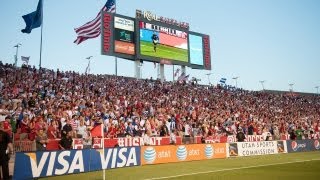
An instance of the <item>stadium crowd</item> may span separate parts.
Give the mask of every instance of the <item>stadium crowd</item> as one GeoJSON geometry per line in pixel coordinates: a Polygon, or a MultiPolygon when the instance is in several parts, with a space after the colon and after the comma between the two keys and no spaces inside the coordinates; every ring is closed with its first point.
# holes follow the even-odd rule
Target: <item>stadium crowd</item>
{"type": "Polygon", "coordinates": [[[4,121],[4,130],[10,134],[14,131],[14,140],[37,140],[37,149],[41,150],[50,139],[76,137],[88,140],[91,138],[90,130],[103,122],[105,126],[105,137],[113,138],[117,137],[152,136],[169,136],[173,133],[177,136],[204,136],[202,137],[235,135],[239,130],[248,135],[260,135],[264,133],[271,134],[274,139],[279,139],[281,135],[288,134],[297,139],[312,138],[314,133],[319,133],[320,127],[320,96],[305,96],[276,93],[250,91],[228,87],[199,85],[193,81],[188,83],[162,82],[150,79],[140,80],[132,78],[107,75],[86,75],[69,71],[63,72],[44,69],[39,70],[34,67],[15,68],[10,64],[4,64],[0,62],[0,88],[1,92],[0,121],[4,121]]]}

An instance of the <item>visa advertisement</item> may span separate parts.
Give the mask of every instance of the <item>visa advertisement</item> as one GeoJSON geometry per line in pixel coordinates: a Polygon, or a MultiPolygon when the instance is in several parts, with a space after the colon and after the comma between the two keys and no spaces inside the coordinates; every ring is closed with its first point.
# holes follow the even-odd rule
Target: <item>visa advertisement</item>
{"type": "Polygon", "coordinates": [[[141,165],[140,160],[140,147],[124,147],[122,148],[109,148],[104,150],[100,149],[71,150],[69,151],[47,151],[24,153],[20,152],[16,153],[15,161],[14,174],[14,179],[30,179],[42,177],[62,175],[87,172],[100,170],[105,169],[110,169],[124,167],[137,166],[141,165]]]}
{"type": "Polygon", "coordinates": [[[188,145],[166,146],[147,146],[141,147],[141,165],[156,164],[176,162],[191,161],[198,160],[202,160],[218,158],[226,158],[226,143],[218,143],[214,144],[198,144],[188,145]]]}

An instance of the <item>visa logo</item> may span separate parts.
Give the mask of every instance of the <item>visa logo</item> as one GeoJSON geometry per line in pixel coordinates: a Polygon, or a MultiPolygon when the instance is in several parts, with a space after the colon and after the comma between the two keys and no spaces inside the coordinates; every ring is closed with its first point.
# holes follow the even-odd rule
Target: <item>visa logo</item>
{"type": "Polygon", "coordinates": [[[80,151],[76,151],[73,157],[69,157],[71,156],[71,152],[69,151],[61,151],[57,156],[57,152],[43,152],[42,156],[41,156],[39,161],[37,161],[36,153],[26,153],[29,157],[31,165],[32,175],[35,179],[35,177],[40,177],[41,173],[46,170],[46,176],[59,175],[74,173],[76,169],[79,172],[84,172],[83,157],[81,149],[80,151]],[[69,163],[67,159],[69,159],[72,158],[72,160],[71,164],[69,163]]]}
{"type": "Polygon", "coordinates": [[[113,149],[107,149],[105,150],[105,154],[103,154],[103,149],[99,150],[101,159],[102,169],[115,168],[130,166],[134,166],[138,165],[136,149],[134,148],[115,148],[113,149]]]}

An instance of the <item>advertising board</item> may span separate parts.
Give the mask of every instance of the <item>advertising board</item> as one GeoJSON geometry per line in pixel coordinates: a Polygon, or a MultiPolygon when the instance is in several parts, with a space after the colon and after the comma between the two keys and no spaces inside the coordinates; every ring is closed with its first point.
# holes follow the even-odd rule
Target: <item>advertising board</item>
{"type": "Polygon", "coordinates": [[[88,149],[80,150],[58,151],[44,151],[25,153],[20,152],[16,153],[15,161],[14,174],[14,179],[30,179],[42,177],[62,175],[95,171],[103,169],[108,169],[133,166],[138,166],[141,164],[140,161],[140,147],[125,147],[123,148],[109,148],[105,149],[104,154],[102,149],[88,149]]]}
{"type": "Polygon", "coordinates": [[[278,152],[278,145],[277,141],[262,141],[260,142],[245,142],[229,143],[229,157],[244,156],[264,155],[273,154],[277,154],[278,152]]]}
{"type": "Polygon", "coordinates": [[[135,22],[134,18],[132,18],[113,13],[103,12],[102,19],[102,30],[101,34],[102,42],[102,50],[101,50],[103,55],[107,55],[114,56],[131,60],[135,60],[135,22]]]}
{"type": "Polygon", "coordinates": [[[201,160],[219,158],[226,158],[226,143],[217,143],[215,144],[200,144],[184,145],[172,146],[174,145],[164,146],[147,146],[141,147],[141,165],[152,164],[157,164],[175,162],[192,161],[197,160],[201,160]]]}
{"type": "Polygon", "coordinates": [[[307,139],[305,140],[287,140],[286,142],[288,150],[289,153],[296,152],[304,152],[311,151],[320,150],[320,147],[319,140],[307,139]]]}
{"type": "Polygon", "coordinates": [[[114,27],[115,27],[114,31],[115,35],[114,40],[115,38],[114,45],[114,51],[118,53],[128,54],[133,55],[135,55],[134,28],[134,20],[129,19],[120,17],[118,16],[114,16],[114,27]]]}
{"type": "Polygon", "coordinates": [[[190,63],[193,64],[202,66],[204,65],[203,52],[203,41],[202,36],[195,35],[191,34],[189,34],[189,38],[190,52],[190,63]]]}
{"type": "Polygon", "coordinates": [[[189,31],[189,49],[190,67],[194,69],[200,69],[211,70],[211,58],[210,41],[210,37],[207,35],[195,32],[189,31]]]}

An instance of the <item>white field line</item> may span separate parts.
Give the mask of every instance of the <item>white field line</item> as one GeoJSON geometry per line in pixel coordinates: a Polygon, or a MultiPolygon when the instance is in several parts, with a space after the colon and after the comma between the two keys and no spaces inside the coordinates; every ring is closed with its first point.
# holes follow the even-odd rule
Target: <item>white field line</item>
{"type": "Polygon", "coordinates": [[[278,165],[288,164],[295,163],[304,162],[315,161],[319,161],[320,159],[313,159],[309,160],[294,161],[290,162],[276,163],[271,164],[259,165],[250,166],[242,167],[233,168],[223,169],[208,171],[199,172],[193,173],[189,173],[183,174],[172,176],[159,177],[146,179],[144,180],[152,180],[167,179],[179,177],[195,175],[201,174],[205,174],[217,172],[229,171],[236,170],[246,169],[253,168],[262,167],[278,165]]]}

